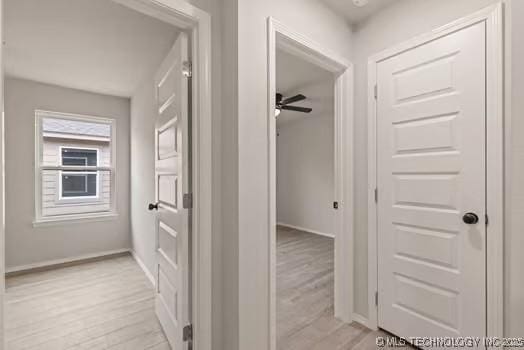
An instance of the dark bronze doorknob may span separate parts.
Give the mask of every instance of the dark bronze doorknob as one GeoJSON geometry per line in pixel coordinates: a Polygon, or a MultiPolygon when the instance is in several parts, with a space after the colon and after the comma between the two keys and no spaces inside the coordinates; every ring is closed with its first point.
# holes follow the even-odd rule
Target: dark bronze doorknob
{"type": "Polygon", "coordinates": [[[148,208],[150,211],[154,210],[158,210],[158,203],[150,203],[148,206],[148,208]]]}
{"type": "Polygon", "coordinates": [[[475,213],[469,212],[463,215],[463,222],[470,225],[472,224],[476,224],[479,222],[479,218],[478,217],[475,213]]]}

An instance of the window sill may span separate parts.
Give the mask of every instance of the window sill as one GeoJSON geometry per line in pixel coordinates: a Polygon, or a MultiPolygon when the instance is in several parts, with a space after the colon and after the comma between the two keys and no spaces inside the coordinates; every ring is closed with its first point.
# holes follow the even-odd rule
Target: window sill
{"type": "Polygon", "coordinates": [[[86,215],[79,215],[64,217],[56,217],[50,218],[40,219],[33,221],[33,227],[59,226],[64,225],[83,223],[97,222],[102,221],[108,221],[115,220],[119,214],[110,212],[111,213],[97,213],[86,215]]]}

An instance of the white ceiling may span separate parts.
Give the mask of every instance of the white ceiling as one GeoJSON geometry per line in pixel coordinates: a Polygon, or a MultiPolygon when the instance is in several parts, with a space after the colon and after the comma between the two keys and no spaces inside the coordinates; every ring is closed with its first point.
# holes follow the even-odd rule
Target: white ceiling
{"type": "Polygon", "coordinates": [[[5,0],[5,30],[6,34],[5,67],[7,75],[52,84],[110,95],[130,97],[134,90],[146,75],[154,72],[171,47],[178,33],[175,27],[107,0],[5,0]]]}
{"type": "Polygon", "coordinates": [[[284,97],[290,97],[295,95],[301,93],[307,97],[307,100],[291,104],[294,105],[313,108],[312,114],[307,114],[283,110],[277,120],[277,125],[279,124],[298,120],[302,118],[328,113],[332,113],[333,109],[334,76],[329,72],[319,67],[281,50],[277,50],[276,61],[276,88],[278,93],[282,93],[284,97]]]}
{"type": "Polygon", "coordinates": [[[375,13],[379,11],[383,8],[391,4],[397,0],[369,0],[368,4],[362,7],[355,6],[352,0],[322,0],[325,4],[337,13],[338,13],[345,17],[347,21],[351,24],[356,24],[363,21],[370,16],[375,13]]]}

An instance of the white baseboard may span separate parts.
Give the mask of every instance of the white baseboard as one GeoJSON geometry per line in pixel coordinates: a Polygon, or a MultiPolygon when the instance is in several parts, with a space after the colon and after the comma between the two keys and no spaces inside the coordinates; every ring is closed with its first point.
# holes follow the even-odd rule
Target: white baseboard
{"type": "Polygon", "coordinates": [[[15,273],[56,266],[66,264],[84,261],[85,260],[100,258],[107,256],[115,255],[124,253],[128,253],[131,251],[128,249],[119,249],[115,250],[100,252],[98,253],[88,254],[72,257],[61,259],[50,260],[42,262],[6,268],[6,274],[15,273]]]}
{"type": "Polygon", "coordinates": [[[353,313],[352,317],[354,322],[356,322],[368,328],[370,328],[369,325],[369,320],[365,317],[357,313],[353,313]]]}
{"type": "Polygon", "coordinates": [[[331,238],[335,238],[335,235],[330,233],[326,233],[298,226],[294,225],[287,224],[279,222],[277,222],[277,226],[280,226],[297,230],[303,231],[309,233],[315,234],[331,238]]]}
{"type": "Polygon", "coordinates": [[[137,253],[133,250],[131,250],[131,254],[137,263],[143,271],[153,286],[157,285],[156,284],[155,279],[153,275],[148,269],[144,263],[140,258],[137,253]]]}

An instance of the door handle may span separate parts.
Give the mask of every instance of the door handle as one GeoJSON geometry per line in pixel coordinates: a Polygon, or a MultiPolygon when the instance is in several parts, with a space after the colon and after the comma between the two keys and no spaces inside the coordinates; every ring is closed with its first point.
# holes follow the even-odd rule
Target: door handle
{"type": "Polygon", "coordinates": [[[153,210],[158,210],[158,203],[149,203],[148,208],[148,210],[152,211],[153,210]]]}
{"type": "Polygon", "coordinates": [[[464,213],[463,219],[462,217],[464,223],[469,224],[469,225],[476,224],[479,222],[479,218],[475,213],[469,212],[465,214],[464,213]]]}

